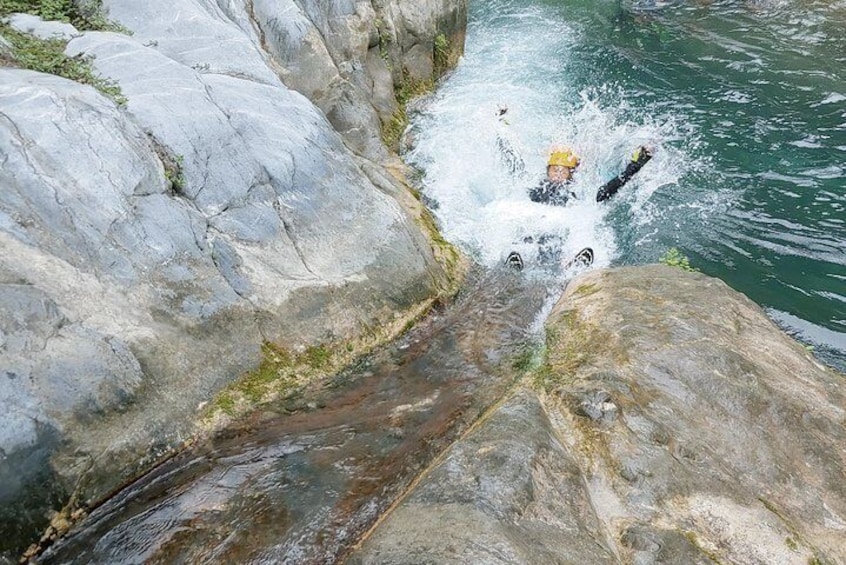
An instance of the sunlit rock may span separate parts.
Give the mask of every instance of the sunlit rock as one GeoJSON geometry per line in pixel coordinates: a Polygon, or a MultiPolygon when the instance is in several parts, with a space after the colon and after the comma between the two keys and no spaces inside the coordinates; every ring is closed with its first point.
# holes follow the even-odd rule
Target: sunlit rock
{"type": "Polygon", "coordinates": [[[548,321],[548,362],[534,374],[542,401],[527,389],[517,393],[454,447],[365,541],[350,563],[466,562],[481,563],[621,562],[626,563],[838,563],[846,554],[846,455],[846,396],[843,376],[819,364],[807,350],[779,330],[754,303],[716,279],[662,266],[593,271],[572,281],[548,321]]]}

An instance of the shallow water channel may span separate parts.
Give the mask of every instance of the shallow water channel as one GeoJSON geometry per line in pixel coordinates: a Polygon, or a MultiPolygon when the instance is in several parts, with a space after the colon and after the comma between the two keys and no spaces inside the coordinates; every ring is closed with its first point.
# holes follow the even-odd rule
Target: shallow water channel
{"type": "Polygon", "coordinates": [[[452,307],[434,315],[400,339],[296,400],[270,406],[207,442],[187,450],[135,482],[91,513],[71,535],[48,550],[39,561],[46,563],[172,563],[176,562],[331,563],[340,560],[427,467],[511,387],[534,347],[538,315],[558,291],[539,280],[500,269],[476,276],[452,307]]]}

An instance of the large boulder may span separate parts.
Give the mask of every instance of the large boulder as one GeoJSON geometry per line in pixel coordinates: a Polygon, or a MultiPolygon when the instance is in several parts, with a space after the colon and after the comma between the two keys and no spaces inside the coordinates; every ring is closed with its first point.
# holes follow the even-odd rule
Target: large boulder
{"type": "MultiPolygon", "coordinates": [[[[4,532],[0,552],[15,552],[38,535],[54,509],[91,505],[191,435],[201,406],[261,359],[260,345],[266,340],[290,351],[325,342],[342,343],[389,322],[402,327],[404,316],[452,285],[452,273],[439,261],[420,219],[422,208],[386,168],[353,152],[316,105],[283,84],[280,67],[253,22],[253,3],[179,1],[139,3],[104,2],[111,16],[135,32],[133,36],[92,31],[70,40],[66,54],[94,57],[95,72],[118,83],[127,101],[122,108],[92,88],[53,76],[0,67],[0,309],[0,391],[6,407],[0,423],[0,527],[4,532]]],[[[386,155],[383,149],[363,153],[386,155]]]]}
{"type": "Polygon", "coordinates": [[[771,564],[846,563],[846,397],[844,376],[824,367],[806,349],[779,330],[754,303],[715,279],[662,265],[590,272],[573,281],[547,321],[547,361],[534,375],[534,390],[520,389],[451,449],[360,547],[350,563],[559,563],[700,563],[771,564]]]}

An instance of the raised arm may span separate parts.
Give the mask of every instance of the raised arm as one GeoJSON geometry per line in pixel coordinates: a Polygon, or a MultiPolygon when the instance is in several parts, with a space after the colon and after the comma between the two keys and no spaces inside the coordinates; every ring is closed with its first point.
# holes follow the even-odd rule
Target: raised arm
{"type": "Polygon", "coordinates": [[[643,146],[638,149],[634,153],[631,160],[627,165],[624,171],[618,176],[612,179],[598,190],[596,198],[596,202],[601,202],[609,199],[613,196],[652,158],[652,154],[648,148],[643,146]]]}
{"type": "Polygon", "coordinates": [[[522,158],[507,138],[501,135],[497,135],[496,145],[500,155],[500,159],[511,175],[520,178],[525,177],[525,164],[522,158]]]}
{"type": "Polygon", "coordinates": [[[500,105],[497,110],[497,114],[499,126],[497,131],[496,146],[499,152],[500,159],[511,175],[523,179],[526,175],[524,160],[509,139],[507,131],[509,124],[506,115],[508,111],[508,107],[504,105],[500,105]]]}

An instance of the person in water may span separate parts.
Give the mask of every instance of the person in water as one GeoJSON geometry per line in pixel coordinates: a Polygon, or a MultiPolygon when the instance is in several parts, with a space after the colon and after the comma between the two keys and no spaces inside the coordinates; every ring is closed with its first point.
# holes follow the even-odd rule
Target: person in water
{"type": "MultiPolygon", "coordinates": [[[[573,175],[580,163],[578,156],[568,147],[553,146],[550,151],[545,178],[536,186],[529,190],[529,196],[532,201],[555,206],[565,206],[577,197],[570,187],[573,175]]],[[[624,171],[600,187],[596,194],[596,202],[603,202],[614,196],[652,157],[652,152],[647,146],[641,146],[633,154],[624,171]]],[[[534,238],[530,236],[523,239],[524,243],[537,243],[539,260],[543,264],[560,264],[560,237],[547,234],[534,238]]],[[[498,136],[497,142],[503,161],[512,173],[522,177],[526,175],[523,161],[505,137],[498,136]]],[[[589,265],[593,262],[593,250],[585,247],[578,255],[563,268],[567,269],[574,264],[589,265]]],[[[512,251],[506,259],[506,265],[519,270],[523,269],[523,259],[518,252],[512,251]]],[[[502,106],[498,112],[500,122],[507,124],[503,118],[508,109],[502,106]]]]}
{"type": "MultiPolygon", "coordinates": [[[[529,190],[529,196],[532,201],[552,205],[567,205],[570,200],[577,197],[569,188],[573,174],[579,165],[581,161],[569,147],[554,147],[551,151],[547,166],[546,178],[541,181],[539,185],[529,190]]],[[[642,146],[634,152],[630,161],[623,172],[606,183],[596,192],[596,202],[602,202],[611,198],[653,157],[649,148],[642,146]]]]}
{"type": "MultiPolygon", "coordinates": [[[[550,149],[545,178],[535,187],[529,190],[529,196],[532,201],[551,205],[564,206],[577,197],[570,187],[573,175],[580,163],[579,158],[570,147],[553,145],[550,149]]],[[[596,202],[602,202],[611,198],[652,158],[652,152],[647,146],[642,146],[635,151],[623,172],[603,185],[596,193],[596,202]]],[[[524,161],[505,135],[501,133],[497,136],[497,147],[503,162],[512,175],[522,178],[527,178],[524,161]]],[[[497,111],[498,121],[503,126],[509,125],[506,117],[508,106],[500,106],[497,111]]]]}

